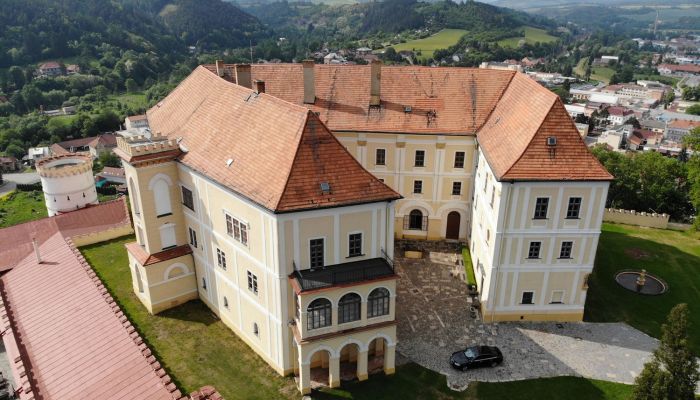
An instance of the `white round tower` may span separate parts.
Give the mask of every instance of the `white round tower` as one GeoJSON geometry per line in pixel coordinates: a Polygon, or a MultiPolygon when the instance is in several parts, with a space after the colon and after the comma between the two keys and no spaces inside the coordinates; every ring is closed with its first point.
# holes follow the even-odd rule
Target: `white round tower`
{"type": "Polygon", "coordinates": [[[89,155],[75,154],[68,154],[41,159],[36,164],[36,170],[40,176],[47,209],[50,216],[83,208],[91,204],[98,204],[97,194],[92,171],[93,161],[89,155]]]}

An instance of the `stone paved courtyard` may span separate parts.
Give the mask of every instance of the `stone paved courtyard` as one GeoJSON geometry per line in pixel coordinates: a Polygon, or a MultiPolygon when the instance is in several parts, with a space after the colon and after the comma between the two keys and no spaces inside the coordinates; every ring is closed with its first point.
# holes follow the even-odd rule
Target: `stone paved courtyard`
{"type": "Polygon", "coordinates": [[[425,367],[447,375],[449,387],[462,390],[471,381],[507,381],[568,375],[626,383],[631,383],[658,344],[657,340],[623,323],[502,323],[486,324],[470,318],[468,308],[470,303],[465,282],[454,277],[450,273],[458,269],[455,265],[460,256],[456,254],[434,253],[422,259],[397,258],[395,262],[399,276],[397,309],[398,331],[398,351],[407,358],[425,367]],[[476,344],[497,345],[504,354],[504,362],[501,366],[463,372],[452,369],[448,362],[451,353],[467,346],[476,344]]]}

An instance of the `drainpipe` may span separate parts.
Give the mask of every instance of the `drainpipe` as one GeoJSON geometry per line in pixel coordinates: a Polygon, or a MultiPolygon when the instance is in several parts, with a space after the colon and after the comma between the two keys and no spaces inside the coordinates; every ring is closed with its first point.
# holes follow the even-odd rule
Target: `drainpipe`
{"type": "MultiPolygon", "coordinates": [[[[510,207],[510,203],[511,195],[513,188],[513,181],[509,181],[510,185],[508,188],[508,192],[506,198],[506,208],[504,212],[504,216],[502,224],[503,229],[501,235],[499,242],[498,253],[498,258],[500,259],[500,255],[503,248],[505,229],[507,223],[510,207]]],[[[500,280],[499,272],[500,268],[500,260],[497,261],[493,267],[494,271],[494,275],[497,277],[494,291],[494,295],[490,297],[494,299],[494,303],[491,312],[491,323],[494,323],[496,305],[495,300],[496,293],[498,293],[499,286],[500,280]]]]}

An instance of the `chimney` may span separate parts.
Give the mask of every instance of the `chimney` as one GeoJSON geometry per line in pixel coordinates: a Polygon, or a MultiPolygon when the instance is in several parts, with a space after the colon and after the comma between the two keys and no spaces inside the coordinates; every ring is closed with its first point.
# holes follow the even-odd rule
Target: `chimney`
{"type": "Polygon", "coordinates": [[[381,88],[381,72],[382,62],[379,60],[372,60],[370,68],[371,68],[370,97],[370,106],[380,106],[381,102],[380,96],[381,88]]]}
{"type": "Polygon", "coordinates": [[[39,246],[37,242],[36,238],[32,238],[32,242],[35,254],[37,261],[37,263],[41,264],[42,262],[39,249],[39,246]]]}
{"type": "Polygon", "coordinates": [[[216,72],[219,77],[223,77],[224,75],[224,64],[223,60],[216,60],[216,72]]]}
{"type": "Polygon", "coordinates": [[[314,65],[314,60],[302,60],[303,68],[304,95],[304,104],[315,104],[315,88],[314,65]]]}
{"type": "Polygon", "coordinates": [[[265,82],[262,80],[255,80],[255,89],[258,94],[263,93],[265,93],[265,82]]]}
{"type": "Polygon", "coordinates": [[[235,64],[236,83],[239,85],[250,89],[252,87],[251,64],[235,64]]]}

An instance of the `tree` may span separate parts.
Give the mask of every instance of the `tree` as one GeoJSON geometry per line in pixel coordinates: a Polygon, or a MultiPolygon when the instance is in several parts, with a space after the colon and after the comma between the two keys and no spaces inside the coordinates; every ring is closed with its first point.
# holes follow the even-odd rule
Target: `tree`
{"type": "Polygon", "coordinates": [[[117,155],[110,151],[105,151],[100,154],[98,158],[99,162],[102,166],[108,167],[121,168],[121,159],[117,155]]]}
{"type": "Polygon", "coordinates": [[[696,115],[700,115],[700,104],[694,104],[686,109],[686,114],[696,115]]]}
{"type": "Polygon", "coordinates": [[[125,83],[126,89],[128,93],[134,93],[138,91],[138,85],[134,79],[130,78],[128,79],[127,79],[125,83]]]}
{"type": "Polygon", "coordinates": [[[690,349],[688,331],[689,325],[687,304],[678,304],[670,312],[665,323],[662,327],[662,336],[659,348],[654,352],[652,361],[646,364],[642,372],[635,381],[634,400],[664,399],[669,400],[693,400],[697,382],[700,380],[700,375],[694,355],[690,349]]]}

